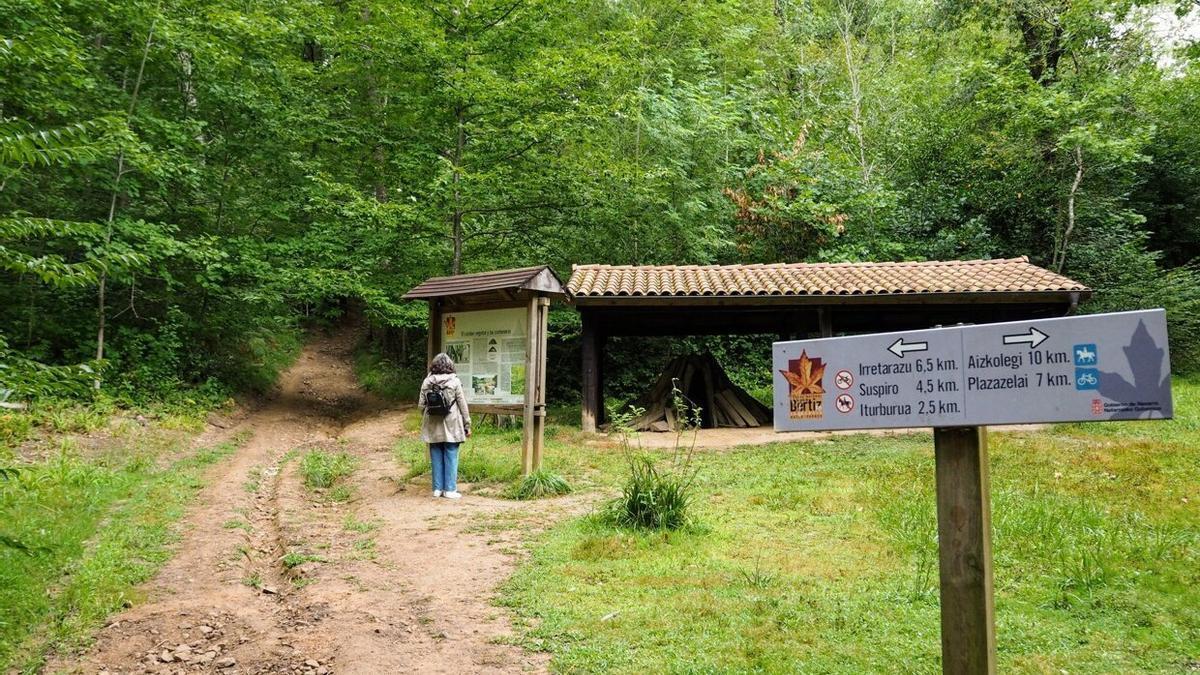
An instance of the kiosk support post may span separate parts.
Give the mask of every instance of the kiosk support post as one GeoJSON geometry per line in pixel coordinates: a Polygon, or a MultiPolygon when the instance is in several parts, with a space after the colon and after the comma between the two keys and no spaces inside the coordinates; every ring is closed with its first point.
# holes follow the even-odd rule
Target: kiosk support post
{"type": "Polygon", "coordinates": [[[545,391],[546,375],[545,370],[548,312],[550,301],[545,297],[536,295],[529,300],[527,307],[527,348],[526,353],[524,426],[522,444],[522,471],[525,477],[540,469],[542,460],[545,428],[545,391]]]}
{"type": "Polygon", "coordinates": [[[941,607],[941,630],[943,673],[950,675],[995,674],[996,667],[989,483],[986,427],[934,428],[941,607]]]}

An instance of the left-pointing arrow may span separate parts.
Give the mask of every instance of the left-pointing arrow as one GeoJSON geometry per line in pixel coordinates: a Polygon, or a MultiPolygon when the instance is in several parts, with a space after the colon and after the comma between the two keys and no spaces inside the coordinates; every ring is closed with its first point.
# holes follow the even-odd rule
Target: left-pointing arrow
{"type": "Polygon", "coordinates": [[[1033,327],[1026,333],[1007,335],[1003,335],[1003,343],[1007,345],[1012,344],[1029,344],[1030,348],[1035,348],[1048,338],[1049,335],[1033,327]]]}
{"type": "Polygon", "coordinates": [[[908,352],[912,351],[916,352],[928,350],[928,342],[916,342],[904,343],[903,338],[899,338],[888,347],[888,351],[901,358],[908,352]]]}

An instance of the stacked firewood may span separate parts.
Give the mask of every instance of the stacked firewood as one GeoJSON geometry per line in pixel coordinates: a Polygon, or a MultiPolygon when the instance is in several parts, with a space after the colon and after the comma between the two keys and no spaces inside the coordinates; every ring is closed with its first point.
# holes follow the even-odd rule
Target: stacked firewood
{"type": "Polygon", "coordinates": [[[681,421],[688,423],[698,417],[702,428],[727,427],[757,427],[771,424],[772,418],[771,410],[742,389],[733,384],[715,359],[709,354],[676,357],[669,363],[650,390],[637,404],[646,411],[632,422],[634,430],[663,432],[679,430],[681,421]]]}

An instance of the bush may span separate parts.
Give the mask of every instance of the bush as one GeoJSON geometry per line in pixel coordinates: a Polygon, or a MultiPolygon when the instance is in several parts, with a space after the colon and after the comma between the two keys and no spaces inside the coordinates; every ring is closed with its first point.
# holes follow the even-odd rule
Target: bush
{"type": "Polygon", "coordinates": [[[689,525],[693,490],[691,483],[684,475],[673,472],[660,472],[651,458],[640,457],[632,460],[630,475],[622,490],[621,496],[609,503],[605,513],[606,519],[612,525],[632,529],[658,529],[677,530],[689,525]]]}
{"type": "Polygon", "coordinates": [[[346,452],[330,453],[320,450],[312,450],[303,457],[301,464],[301,469],[305,485],[311,489],[327,489],[332,487],[339,481],[353,473],[355,462],[346,452]]]}
{"type": "Polygon", "coordinates": [[[521,500],[527,500],[567,494],[571,492],[571,487],[563,477],[543,469],[532,473],[511,486],[505,493],[506,498],[521,500]]]}

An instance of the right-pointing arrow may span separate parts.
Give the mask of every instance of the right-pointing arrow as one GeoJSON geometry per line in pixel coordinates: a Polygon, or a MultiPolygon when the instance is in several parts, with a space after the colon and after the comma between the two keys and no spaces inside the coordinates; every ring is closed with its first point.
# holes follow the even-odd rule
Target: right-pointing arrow
{"type": "Polygon", "coordinates": [[[904,343],[903,338],[899,338],[888,347],[888,351],[901,358],[909,351],[926,351],[928,348],[928,342],[916,342],[904,343]]]}
{"type": "Polygon", "coordinates": [[[1050,336],[1034,327],[1030,327],[1027,333],[1007,335],[1003,335],[1003,343],[1007,345],[1010,344],[1029,344],[1031,349],[1037,347],[1050,336]]]}

